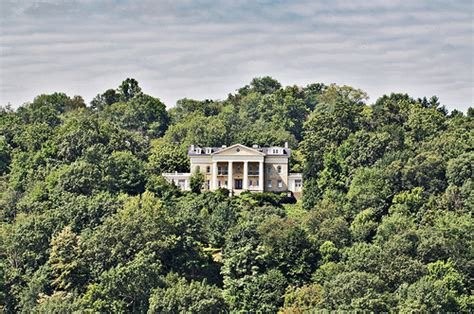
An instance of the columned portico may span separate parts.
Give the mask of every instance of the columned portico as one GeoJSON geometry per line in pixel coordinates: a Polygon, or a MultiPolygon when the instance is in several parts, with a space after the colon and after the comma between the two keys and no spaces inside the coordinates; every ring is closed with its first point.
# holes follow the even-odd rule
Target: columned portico
{"type": "Polygon", "coordinates": [[[248,190],[248,161],[244,161],[243,164],[244,164],[243,169],[243,185],[242,189],[244,190],[248,190]]]}
{"type": "Polygon", "coordinates": [[[218,188],[217,183],[217,176],[218,170],[217,161],[213,161],[212,164],[212,179],[210,183],[211,189],[212,190],[214,190],[218,188]]]}
{"type": "Polygon", "coordinates": [[[263,168],[265,154],[256,150],[243,146],[239,145],[210,154],[209,160],[212,165],[208,178],[210,179],[209,185],[211,190],[215,190],[221,187],[225,187],[231,191],[238,194],[243,191],[263,191],[263,168]]]}
{"type": "Polygon", "coordinates": [[[230,161],[228,163],[228,182],[227,187],[232,193],[233,187],[233,163],[234,162],[230,161]]]}

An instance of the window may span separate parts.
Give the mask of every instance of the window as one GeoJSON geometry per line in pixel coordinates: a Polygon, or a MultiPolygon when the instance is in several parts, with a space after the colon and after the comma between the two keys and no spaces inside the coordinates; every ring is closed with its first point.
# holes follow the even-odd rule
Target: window
{"type": "Polygon", "coordinates": [[[259,180],[255,180],[255,186],[258,187],[259,185],[259,180]]]}
{"type": "Polygon", "coordinates": [[[228,183],[227,179],[226,181],[225,179],[224,184],[227,188],[228,183]]]}
{"type": "Polygon", "coordinates": [[[218,166],[218,175],[227,175],[228,173],[228,168],[225,166],[218,166]]]}
{"type": "Polygon", "coordinates": [[[221,187],[221,180],[218,180],[218,187],[221,187]]]}
{"type": "Polygon", "coordinates": [[[272,173],[271,172],[271,166],[267,166],[267,168],[266,169],[268,174],[272,173]]]}
{"type": "Polygon", "coordinates": [[[200,172],[200,166],[196,166],[196,172],[200,172]]]}
{"type": "Polygon", "coordinates": [[[282,182],[282,180],[278,180],[278,181],[277,185],[278,183],[278,188],[282,188],[283,187],[282,182]]]}
{"type": "Polygon", "coordinates": [[[209,173],[211,172],[211,168],[212,167],[208,166],[206,168],[206,173],[210,174],[209,173]]]}
{"type": "Polygon", "coordinates": [[[207,189],[210,189],[210,180],[207,180],[207,189]]]}
{"type": "Polygon", "coordinates": [[[211,154],[212,151],[211,148],[206,148],[205,151],[206,149],[206,154],[211,154]]]}
{"type": "Polygon", "coordinates": [[[298,179],[296,180],[295,181],[295,187],[301,187],[302,185],[302,181],[298,179]]]}
{"type": "Polygon", "coordinates": [[[274,154],[278,154],[279,153],[279,149],[275,148],[273,149],[272,150],[273,155],[274,154]]]}
{"type": "Polygon", "coordinates": [[[272,186],[272,180],[268,180],[267,183],[267,187],[271,188],[272,186]]]}
{"type": "Polygon", "coordinates": [[[257,167],[255,166],[249,165],[248,175],[259,175],[259,170],[257,165],[257,167]]]}
{"type": "Polygon", "coordinates": [[[249,180],[249,187],[253,187],[253,180],[249,180]]]}
{"type": "Polygon", "coordinates": [[[277,172],[280,173],[281,173],[282,167],[281,166],[277,166],[277,172]]]}

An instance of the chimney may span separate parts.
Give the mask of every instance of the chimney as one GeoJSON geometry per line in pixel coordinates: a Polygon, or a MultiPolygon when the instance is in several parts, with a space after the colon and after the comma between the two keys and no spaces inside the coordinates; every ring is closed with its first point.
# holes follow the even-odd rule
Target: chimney
{"type": "Polygon", "coordinates": [[[195,151],[195,147],[193,143],[190,148],[190,149],[193,153],[195,151]]]}
{"type": "Polygon", "coordinates": [[[284,144],[284,148],[288,148],[288,142],[285,142],[284,144]]]}
{"type": "Polygon", "coordinates": [[[228,146],[226,145],[222,145],[222,148],[226,148],[228,146]]]}
{"type": "Polygon", "coordinates": [[[252,148],[256,149],[260,147],[256,144],[255,144],[251,146],[253,147],[252,148]]]}

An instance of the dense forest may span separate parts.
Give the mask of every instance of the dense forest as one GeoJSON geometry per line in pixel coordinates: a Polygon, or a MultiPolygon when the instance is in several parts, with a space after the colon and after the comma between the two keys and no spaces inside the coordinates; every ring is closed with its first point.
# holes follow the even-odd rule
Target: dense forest
{"type": "Polygon", "coordinates": [[[16,109],[0,107],[0,312],[122,312],[177,313],[268,312],[297,313],[322,310],[465,312],[474,311],[472,274],[474,270],[472,212],[474,208],[474,110],[448,112],[436,97],[415,99],[405,94],[386,95],[369,104],[366,92],[349,86],[317,84],[284,87],[273,78],[261,76],[222,100],[181,99],[169,110],[159,99],[143,93],[136,79],[125,79],[118,88],[99,93],[87,106],[81,97],[57,93],[39,96],[16,109]],[[304,196],[296,203],[284,195],[248,193],[230,197],[224,188],[215,192],[182,192],[162,178],[161,172],[188,171],[187,148],[190,144],[215,146],[236,144],[280,145],[290,142],[292,171],[304,173],[304,196]]]}

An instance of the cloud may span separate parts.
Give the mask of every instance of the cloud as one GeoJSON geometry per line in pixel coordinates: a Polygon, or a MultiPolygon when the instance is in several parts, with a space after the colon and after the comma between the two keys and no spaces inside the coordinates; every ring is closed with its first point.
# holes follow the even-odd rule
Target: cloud
{"type": "Polygon", "coordinates": [[[38,94],[59,91],[82,95],[88,102],[98,93],[117,86],[126,77],[135,77],[146,92],[161,99],[170,107],[181,97],[202,98],[225,98],[227,94],[248,83],[254,76],[271,75],[285,84],[305,84],[316,82],[348,84],[366,90],[374,101],[382,94],[400,90],[416,97],[436,95],[450,108],[466,109],[473,104],[473,43],[472,4],[468,1],[403,1],[373,0],[361,2],[335,1],[219,1],[83,0],[3,1],[0,5],[0,104],[12,103],[15,107],[31,100],[38,94]]]}

